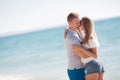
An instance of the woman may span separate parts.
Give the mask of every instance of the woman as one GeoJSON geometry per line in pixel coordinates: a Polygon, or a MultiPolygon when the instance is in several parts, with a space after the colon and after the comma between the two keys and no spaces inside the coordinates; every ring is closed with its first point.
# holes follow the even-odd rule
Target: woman
{"type": "Polygon", "coordinates": [[[86,78],[86,80],[103,80],[103,77],[104,69],[102,64],[98,58],[98,54],[97,49],[99,45],[98,42],[97,37],[94,31],[93,23],[92,22],[89,18],[85,17],[83,17],[80,22],[80,28],[78,32],[79,32],[79,36],[82,40],[81,45],[83,46],[81,47],[78,45],[73,45],[74,48],[73,48],[76,53],[77,53],[77,51],[81,52],[89,56],[90,57],[82,58],[81,59],[85,66],[86,70],[86,75],[87,73],[86,78]],[[84,49],[87,49],[91,51],[92,52],[92,56],[91,56],[84,51],[84,49]]]}

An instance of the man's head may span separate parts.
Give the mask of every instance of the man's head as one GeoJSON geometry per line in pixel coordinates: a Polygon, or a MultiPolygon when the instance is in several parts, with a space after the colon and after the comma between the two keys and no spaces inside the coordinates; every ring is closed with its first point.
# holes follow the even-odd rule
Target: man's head
{"type": "Polygon", "coordinates": [[[80,23],[79,15],[77,13],[70,13],[67,18],[68,23],[70,28],[74,30],[78,29],[78,28],[80,25],[79,21],[80,23]]]}

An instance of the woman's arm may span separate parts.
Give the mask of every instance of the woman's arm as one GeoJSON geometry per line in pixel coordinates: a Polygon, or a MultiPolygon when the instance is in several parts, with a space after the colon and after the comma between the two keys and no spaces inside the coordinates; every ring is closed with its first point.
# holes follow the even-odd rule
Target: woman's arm
{"type": "Polygon", "coordinates": [[[65,40],[68,32],[68,29],[65,29],[64,34],[64,35],[65,40]]]}
{"type": "Polygon", "coordinates": [[[97,58],[98,57],[97,54],[97,48],[93,48],[89,49],[92,51],[89,51],[85,49],[80,46],[75,44],[74,46],[73,44],[73,50],[75,50],[77,55],[81,55],[79,54],[83,53],[90,57],[97,58]]]}

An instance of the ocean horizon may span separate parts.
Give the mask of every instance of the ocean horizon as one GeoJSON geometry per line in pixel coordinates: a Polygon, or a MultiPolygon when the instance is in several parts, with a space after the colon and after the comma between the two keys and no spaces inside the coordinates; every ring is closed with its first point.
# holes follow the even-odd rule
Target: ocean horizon
{"type": "MultiPolygon", "coordinates": [[[[64,30],[65,29],[67,25],[62,25],[64,26],[57,26],[53,28],[41,30],[35,30],[33,31],[16,34],[11,35],[13,34],[8,35],[0,36],[0,80],[57,80],[69,80],[67,74],[67,61],[66,48],[65,48],[63,36],[64,30]]],[[[120,31],[120,17],[113,17],[115,18],[110,18],[94,21],[95,26],[95,30],[100,44],[100,46],[98,50],[100,58],[104,65],[105,69],[105,80],[115,80],[120,79],[120,74],[119,72],[120,64],[119,60],[120,54],[119,55],[120,50],[120,46],[119,48],[120,42],[120,35],[119,37],[120,31]]]]}

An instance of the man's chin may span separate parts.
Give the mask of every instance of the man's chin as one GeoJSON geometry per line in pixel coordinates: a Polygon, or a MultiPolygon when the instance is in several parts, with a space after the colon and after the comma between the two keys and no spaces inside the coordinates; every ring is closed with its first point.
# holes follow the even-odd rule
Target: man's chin
{"type": "Polygon", "coordinates": [[[80,28],[75,28],[75,30],[78,30],[80,28]]]}

